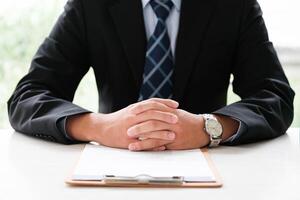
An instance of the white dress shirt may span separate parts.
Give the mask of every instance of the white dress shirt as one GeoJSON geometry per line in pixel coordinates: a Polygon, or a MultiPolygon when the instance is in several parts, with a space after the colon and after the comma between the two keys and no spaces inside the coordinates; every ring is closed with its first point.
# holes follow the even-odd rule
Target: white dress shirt
{"type": "MultiPolygon", "coordinates": [[[[181,0],[172,0],[172,1],[174,5],[166,21],[167,28],[171,44],[171,47],[173,55],[175,55],[176,44],[177,36],[179,28],[180,13],[181,5],[181,0]]],[[[143,9],[145,26],[146,35],[148,39],[149,39],[155,30],[156,26],[158,20],[155,13],[152,8],[150,4],[150,0],[142,0],[143,9]]]]}

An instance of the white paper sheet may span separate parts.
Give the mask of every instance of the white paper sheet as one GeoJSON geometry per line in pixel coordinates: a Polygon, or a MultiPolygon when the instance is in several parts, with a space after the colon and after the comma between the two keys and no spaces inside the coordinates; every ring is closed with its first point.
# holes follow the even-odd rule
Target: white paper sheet
{"type": "Polygon", "coordinates": [[[148,175],[154,177],[170,177],[177,176],[184,177],[184,180],[190,182],[213,182],[216,180],[202,152],[198,150],[170,151],[156,152],[132,152],[127,150],[117,149],[97,145],[87,144],[76,167],[73,176],[73,180],[96,180],[101,179],[105,175],[123,176],[134,177],[140,175],[148,175]]]}

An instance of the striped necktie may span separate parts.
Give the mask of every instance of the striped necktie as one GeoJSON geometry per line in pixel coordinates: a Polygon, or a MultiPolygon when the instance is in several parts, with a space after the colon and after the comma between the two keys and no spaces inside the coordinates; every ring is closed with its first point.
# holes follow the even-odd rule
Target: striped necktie
{"type": "Polygon", "coordinates": [[[152,0],[150,4],[157,17],[158,21],[154,32],[151,36],[148,42],[145,63],[143,78],[143,83],[140,92],[139,101],[145,100],[147,99],[156,97],[161,98],[168,99],[172,98],[172,87],[173,89],[172,77],[174,68],[173,57],[171,47],[170,40],[167,29],[166,21],[174,5],[171,0],[152,0]]]}

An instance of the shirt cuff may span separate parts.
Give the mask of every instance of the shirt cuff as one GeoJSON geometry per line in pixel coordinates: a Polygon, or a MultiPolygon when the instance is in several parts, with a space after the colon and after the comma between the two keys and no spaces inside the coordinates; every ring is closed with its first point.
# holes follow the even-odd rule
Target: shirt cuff
{"type": "Polygon", "coordinates": [[[236,133],[227,139],[223,141],[222,142],[222,143],[226,143],[234,141],[236,138],[237,137],[243,133],[246,129],[246,125],[241,121],[237,119],[233,118],[231,118],[239,122],[239,127],[236,133]]]}
{"type": "Polygon", "coordinates": [[[57,126],[57,127],[62,134],[69,140],[73,142],[75,142],[75,140],[69,136],[66,130],[66,126],[67,118],[69,117],[65,117],[63,118],[62,118],[58,121],[57,126]]]}

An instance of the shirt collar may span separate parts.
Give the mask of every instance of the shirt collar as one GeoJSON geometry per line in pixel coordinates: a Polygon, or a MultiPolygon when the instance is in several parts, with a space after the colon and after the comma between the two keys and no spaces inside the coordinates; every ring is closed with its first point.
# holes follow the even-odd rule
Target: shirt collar
{"type": "MultiPolygon", "coordinates": [[[[180,12],[181,6],[181,1],[183,0],[170,0],[172,1],[174,5],[178,12],[179,10],[180,12]]],[[[145,9],[145,7],[149,4],[151,0],[142,0],[142,4],[144,9],[145,9]]]]}

